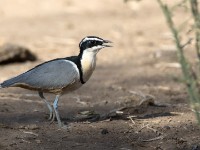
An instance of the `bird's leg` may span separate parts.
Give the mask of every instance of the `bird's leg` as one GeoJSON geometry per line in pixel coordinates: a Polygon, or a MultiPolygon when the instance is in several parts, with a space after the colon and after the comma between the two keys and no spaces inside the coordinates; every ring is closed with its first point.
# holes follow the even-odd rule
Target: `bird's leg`
{"type": "Polygon", "coordinates": [[[43,92],[39,91],[38,93],[39,95],[46,104],[49,110],[49,116],[48,120],[52,120],[55,119],[55,115],[53,111],[52,107],[48,101],[46,99],[43,94],[43,92]]]}
{"type": "Polygon", "coordinates": [[[50,124],[54,122],[55,120],[55,112],[53,112],[53,114],[51,118],[50,124]]]}
{"type": "Polygon", "coordinates": [[[59,115],[58,108],[58,103],[60,95],[56,95],[56,97],[53,104],[53,109],[54,107],[55,114],[59,127],[62,127],[62,123],[59,115]]]}

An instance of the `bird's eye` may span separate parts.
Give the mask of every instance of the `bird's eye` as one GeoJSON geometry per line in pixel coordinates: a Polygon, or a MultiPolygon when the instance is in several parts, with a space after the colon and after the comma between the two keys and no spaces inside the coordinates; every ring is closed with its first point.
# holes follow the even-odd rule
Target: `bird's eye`
{"type": "Polygon", "coordinates": [[[91,44],[95,44],[96,42],[95,41],[91,41],[91,44]]]}

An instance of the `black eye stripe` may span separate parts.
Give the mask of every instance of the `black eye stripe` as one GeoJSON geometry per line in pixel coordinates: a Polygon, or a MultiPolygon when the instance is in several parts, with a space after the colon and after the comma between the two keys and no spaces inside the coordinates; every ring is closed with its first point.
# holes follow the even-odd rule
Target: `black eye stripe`
{"type": "Polygon", "coordinates": [[[103,43],[103,39],[101,39],[97,37],[88,37],[84,38],[80,43],[79,46],[81,50],[82,51],[88,48],[90,48],[104,44],[103,43]]]}
{"type": "Polygon", "coordinates": [[[90,40],[86,41],[80,44],[82,45],[79,46],[82,46],[90,48],[94,46],[101,45],[104,43],[100,41],[93,41],[95,40],[91,41],[93,40],[89,41],[90,40]]]}

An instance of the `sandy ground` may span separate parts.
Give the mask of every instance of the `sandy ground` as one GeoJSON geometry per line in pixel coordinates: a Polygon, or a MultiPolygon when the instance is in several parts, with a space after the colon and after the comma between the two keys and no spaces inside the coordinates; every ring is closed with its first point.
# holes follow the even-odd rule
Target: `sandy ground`
{"type": "MultiPolygon", "coordinates": [[[[39,58],[37,62],[17,63],[0,66],[0,81],[21,73],[31,68],[40,63],[51,59],[78,54],[78,45],[80,40],[87,35],[95,35],[113,41],[115,47],[102,50],[98,55],[97,68],[88,83],[78,90],[67,95],[62,96],[59,105],[59,110],[63,121],[69,125],[69,129],[59,129],[56,123],[50,124],[47,119],[48,115],[48,110],[39,97],[36,92],[17,88],[1,89],[0,94],[0,149],[24,149],[78,150],[83,149],[90,150],[133,150],[150,150],[154,149],[161,150],[196,150],[200,149],[200,129],[197,124],[194,114],[190,108],[188,102],[188,97],[184,85],[180,82],[181,72],[177,62],[176,55],[170,33],[165,23],[164,18],[156,1],[150,1],[130,2],[126,4],[121,0],[87,0],[83,1],[77,0],[17,0],[13,1],[1,0],[0,5],[0,45],[7,42],[20,44],[29,47],[39,58]],[[125,113],[121,115],[109,114],[115,110],[120,110],[125,113]],[[82,114],[89,112],[94,112],[84,118],[82,114]],[[150,102],[147,95],[150,95],[150,102]],[[123,106],[123,110],[119,109],[123,106]]],[[[179,15],[178,21],[187,15],[184,12],[178,11],[179,15]]],[[[49,94],[44,95],[53,102],[54,96],[49,94]]],[[[192,54],[192,47],[189,46],[190,52],[192,54]]]]}

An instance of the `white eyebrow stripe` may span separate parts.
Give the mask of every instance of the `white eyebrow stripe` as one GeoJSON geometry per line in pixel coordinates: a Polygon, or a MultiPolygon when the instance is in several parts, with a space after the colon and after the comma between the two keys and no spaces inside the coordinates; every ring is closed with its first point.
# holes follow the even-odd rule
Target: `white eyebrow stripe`
{"type": "Polygon", "coordinates": [[[84,38],[81,42],[80,45],[86,41],[89,40],[101,41],[102,43],[103,40],[99,38],[93,38],[88,37],[84,38]]]}

